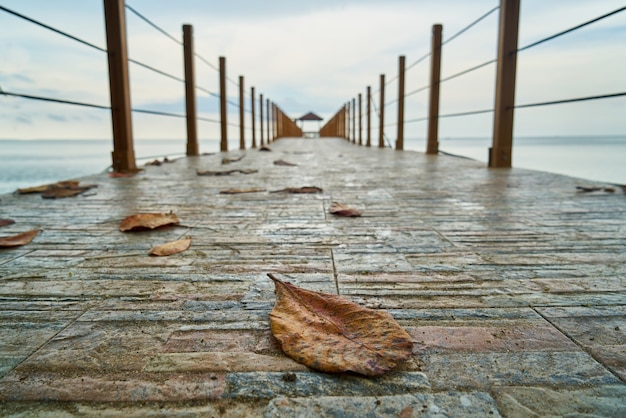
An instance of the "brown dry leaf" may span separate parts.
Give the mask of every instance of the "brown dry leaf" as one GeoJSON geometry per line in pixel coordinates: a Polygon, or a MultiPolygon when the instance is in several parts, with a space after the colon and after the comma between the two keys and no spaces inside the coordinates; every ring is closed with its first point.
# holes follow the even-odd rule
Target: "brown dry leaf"
{"type": "Polygon", "coordinates": [[[232,169],[234,170],[216,171],[210,171],[212,170],[204,171],[197,171],[197,175],[202,176],[223,176],[230,175],[235,173],[248,174],[252,174],[258,172],[258,170],[250,169],[232,169]]]}
{"type": "Polygon", "coordinates": [[[311,368],[327,372],[343,372],[350,371],[369,376],[381,375],[409,358],[412,352],[413,343],[408,333],[385,311],[369,309],[356,304],[336,295],[310,291],[279,280],[271,274],[267,274],[275,282],[276,303],[270,315],[270,324],[273,335],[280,341],[283,351],[291,358],[311,368]]]}
{"type": "Polygon", "coordinates": [[[0,247],[13,247],[25,245],[31,242],[34,238],[41,230],[32,230],[23,233],[8,237],[0,238],[0,247]]]}
{"type": "Polygon", "coordinates": [[[154,256],[167,256],[175,254],[182,252],[186,250],[190,247],[191,242],[191,238],[185,238],[187,239],[178,240],[166,243],[161,245],[155,246],[150,249],[148,254],[154,256]]]}
{"type": "Polygon", "coordinates": [[[15,221],[11,219],[0,219],[0,227],[6,226],[15,223],[15,221]]]}
{"type": "Polygon", "coordinates": [[[77,187],[80,181],[74,180],[70,180],[68,181],[64,181],[33,187],[21,189],[17,190],[19,194],[42,193],[49,190],[54,189],[59,189],[71,187],[77,187]]]}
{"type": "Polygon", "coordinates": [[[291,163],[281,159],[282,160],[277,160],[273,163],[274,165],[283,166],[297,166],[297,164],[291,163]]]}
{"type": "Polygon", "coordinates": [[[90,189],[98,186],[96,185],[89,185],[81,186],[75,185],[77,186],[70,186],[62,188],[52,188],[43,192],[42,193],[42,198],[54,199],[55,198],[63,198],[75,196],[81,194],[90,189]]]}
{"type": "Polygon", "coordinates": [[[175,214],[170,212],[171,213],[142,213],[129,216],[124,219],[120,224],[119,228],[121,232],[137,230],[153,229],[168,225],[177,224],[180,222],[178,218],[175,214]]]}
{"type": "Polygon", "coordinates": [[[332,202],[332,203],[329,209],[329,213],[340,216],[349,217],[360,217],[362,213],[358,210],[338,202],[332,202]]]}
{"type": "Polygon", "coordinates": [[[294,188],[287,188],[279,190],[273,191],[270,193],[286,193],[301,194],[305,194],[322,193],[323,191],[322,189],[314,186],[304,186],[306,187],[294,188]]]}
{"type": "Polygon", "coordinates": [[[272,151],[269,147],[265,146],[263,146],[259,148],[259,151],[270,152],[272,151]]]}
{"type": "Polygon", "coordinates": [[[231,188],[229,189],[222,190],[218,193],[223,194],[234,194],[251,193],[262,192],[266,191],[266,189],[260,188],[245,188],[241,189],[237,188],[231,188]]]}

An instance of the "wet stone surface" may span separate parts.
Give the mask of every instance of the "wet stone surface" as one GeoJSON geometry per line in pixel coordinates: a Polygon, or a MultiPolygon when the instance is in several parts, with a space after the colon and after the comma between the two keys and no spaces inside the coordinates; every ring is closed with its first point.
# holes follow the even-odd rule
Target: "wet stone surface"
{"type": "Polygon", "coordinates": [[[5,416],[334,416],[558,416],[569,415],[626,416],[626,197],[621,193],[597,195],[577,192],[576,187],[596,185],[585,180],[521,169],[488,169],[481,163],[452,157],[361,147],[332,139],[283,139],[271,144],[272,153],[247,150],[181,159],[169,164],[148,167],[133,178],[112,178],[100,174],[80,180],[99,185],[91,193],[68,199],[44,200],[38,195],[2,195],[0,217],[17,221],[0,229],[2,238],[36,228],[43,231],[27,246],[0,250],[0,415],[5,416]],[[391,374],[378,378],[318,373],[286,357],[271,334],[268,315],[274,304],[274,289],[267,272],[310,290],[339,294],[371,308],[389,310],[415,342],[412,358],[391,374]],[[171,212],[178,214],[180,224],[152,231],[121,233],[119,221],[136,212],[171,212]],[[168,257],[150,257],[147,253],[152,246],[191,236],[191,249],[168,257]],[[227,168],[258,171],[252,174],[197,176],[196,171],[223,170],[222,159],[242,157],[227,168]],[[333,200],[361,210],[361,218],[340,218],[327,213],[333,200]],[[269,193],[276,190],[314,185],[324,190],[316,194],[269,193]],[[229,188],[258,188],[266,191],[228,195],[218,193],[229,188]],[[273,165],[278,158],[295,163],[295,168],[273,165]]]}

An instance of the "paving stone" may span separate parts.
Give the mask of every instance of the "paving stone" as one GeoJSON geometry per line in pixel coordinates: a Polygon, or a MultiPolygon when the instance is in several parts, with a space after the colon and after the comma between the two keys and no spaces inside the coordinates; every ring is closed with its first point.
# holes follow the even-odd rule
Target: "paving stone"
{"type": "Polygon", "coordinates": [[[626,416],[626,388],[622,385],[598,385],[591,388],[582,388],[565,390],[543,387],[497,387],[493,389],[499,408],[503,415],[512,418],[551,416],[584,416],[621,417],[626,416]]]}
{"type": "Polygon", "coordinates": [[[259,372],[257,373],[231,373],[226,376],[226,388],[223,396],[230,398],[273,398],[277,396],[302,397],[334,396],[338,395],[349,396],[380,396],[392,394],[412,392],[429,389],[430,385],[426,376],[419,372],[398,372],[380,377],[373,378],[344,374],[329,374],[314,372],[295,372],[291,373],[259,372]]]}
{"type": "Polygon", "coordinates": [[[416,393],[392,396],[362,397],[351,397],[341,396],[329,397],[299,398],[277,397],[270,402],[265,411],[265,417],[358,417],[399,417],[403,418],[416,417],[496,417],[500,416],[496,403],[486,392],[447,392],[445,393],[416,393]]]}
{"type": "Polygon", "coordinates": [[[530,352],[458,353],[427,354],[419,356],[422,366],[422,370],[428,377],[434,389],[461,388],[474,389],[479,388],[484,390],[494,385],[542,385],[568,387],[619,384],[620,380],[589,355],[580,351],[573,352],[531,351],[530,352]]]}

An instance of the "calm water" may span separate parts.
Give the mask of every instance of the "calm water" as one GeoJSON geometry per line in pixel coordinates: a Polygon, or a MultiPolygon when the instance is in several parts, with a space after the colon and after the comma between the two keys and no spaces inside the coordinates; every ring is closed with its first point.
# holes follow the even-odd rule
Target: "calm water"
{"type": "MultiPolygon", "coordinates": [[[[112,145],[111,140],[0,140],[0,194],[12,192],[18,188],[38,185],[96,173],[107,169],[111,165],[110,156],[112,145]]],[[[514,143],[513,160],[514,166],[564,174],[604,183],[626,184],[626,136],[618,137],[550,137],[516,138],[514,143]]],[[[185,152],[185,140],[137,140],[134,147],[140,165],[149,159],[180,156],[185,152]]],[[[442,138],[440,142],[440,150],[486,162],[490,140],[486,138],[442,138]]],[[[404,148],[424,152],[425,139],[406,139],[404,148]]],[[[216,152],[219,148],[217,139],[200,142],[200,152],[216,152]]],[[[234,149],[238,145],[231,143],[229,148],[234,149]]]]}

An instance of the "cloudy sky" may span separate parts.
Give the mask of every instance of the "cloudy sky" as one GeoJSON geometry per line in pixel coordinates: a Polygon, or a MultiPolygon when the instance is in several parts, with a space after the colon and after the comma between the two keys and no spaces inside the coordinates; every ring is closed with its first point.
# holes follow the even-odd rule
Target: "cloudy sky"
{"type": "MultiPolygon", "coordinates": [[[[217,67],[219,56],[226,56],[228,75],[233,81],[243,74],[247,93],[252,85],[294,118],[312,110],[327,119],[347,101],[365,91],[368,85],[378,92],[380,74],[387,74],[386,99],[393,102],[397,95],[398,56],[405,55],[409,65],[429,52],[432,24],[443,23],[444,41],[499,4],[498,0],[268,0],[263,2],[256,0],[127,0],[127,4],[176,38],[182,40],[182,24],[193,24],[197,54],[217,67]]],[[[519,53],[518,60],[517,104],[523,104],[626,91],[626,11],[553,41],[519,53]]],[[[0,85],[4,91],[109,105],[106,55],[0,10],[0,85]]],[[[0,96],[0,139],[59,138],[111,138],[109,112],[0,96]]],[[[515,135],[626,135],[626,96],[621,98],[518,110],[515,122],[515,135]]],[[[102,0],[0,0],[0,5],[101,47],[106,48],[102,0]]],[[[522,0],[519,46],[523,46],[625,6],[624,0],[522,0]]],[[[182,50],[179,45],[127,10],[129,57],[172,75],[183,78],[182,50]]],[[[495,58],[498,15],[496,11],[443,48],[442,78],[495,58]]],[[[494,64],[441,85],[441,114],[493,108],[495,75],[494,64]]],[[[183,114],[183,84],[130,63],[132,107],[183,114]]],[[[185,136],[184,119],[134,114],[133,127],[136,138],[181,138],[185,136]]],[[[440,132],[441,137],[491,136],[492,114],[441,119],[440,132]]],[[[196,61],[198,87],[218,93],[218,72],[200,60],[196,61]]],[[[407,93],[428,83],[429,65],[427,60],[410,69],[406,74],[407,93]]],[[[426,90],[407,98],[406,119],[426,117],[426,90]]],[[[198,90],[199,115],[218,119],[218,100],[198,90]]],[[[200,121],[198,126],[201,138],[218,138],[218,125],[200,121]]],[[[425,137],[425,122],[408,123],[405,130],[406,137],[425,137]]],[[[386,111],[387,136],[395,137],[395,103],[390,103],[386,111]]],[[[237,102],[237,87],[230,82],[228,95],[237,102]]],[[[229,122],[238,123],[237,113],[230,113],[229,122]]]]}

